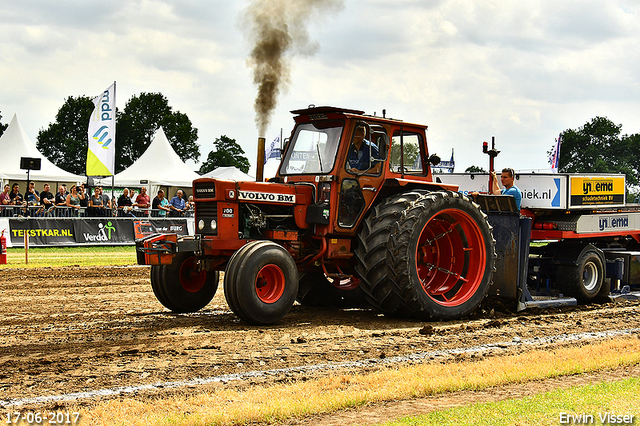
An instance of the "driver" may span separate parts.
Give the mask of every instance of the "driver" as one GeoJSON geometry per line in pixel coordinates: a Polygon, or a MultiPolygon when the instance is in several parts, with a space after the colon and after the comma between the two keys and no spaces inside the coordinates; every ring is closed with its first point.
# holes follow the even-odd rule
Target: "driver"
{"type": "Polygon", "coordinates": [[[375,159],[380,159],[379,150],[375,144],[365,139],[366,129],[365,125],[362,123],[358,123],[355,128],[352,141],[347,158],[347,170],[351,172],[363,172],[368,170],[371,168],[370,161],[371,160],[370,155],[375,159]]]}

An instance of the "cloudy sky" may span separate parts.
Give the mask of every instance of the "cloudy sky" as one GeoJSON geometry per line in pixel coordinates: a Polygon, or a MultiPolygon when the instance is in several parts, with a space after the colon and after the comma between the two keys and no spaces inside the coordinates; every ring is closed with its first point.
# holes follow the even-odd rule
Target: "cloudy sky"
{"type": "MultiPolygon", "coordinates": [[[[636,0],[523,1],[499,0],[289,0],[288,4],[313,4],[315,13],[303,14],[311,44],[290,53],[291,81],[280,96],[266,135],[268,142],[283,130],[286,138],[293,124],[291,111],[311,104],[340,106],[379,114],[386,108],[387,116],[428,125],[429,150],[447,158],[455,148],[456,172],[472,165],[488,168],[488,158],[481,153],[481,142],[495,136],[500,155],[495,165],[523,171],[548,169],[547,153],[561,130],[580,127],[595,116],[605,116],[622,126],[623,133],[640,133],[640,5],[636,0]]],[[[242,25],[249,1],[71,0],[23,0],[0,2],[0,113],[5,124],[16,114],[30,139],[35,143],[38,131],[50,125],[67,96],[96,96],[116,80],[118,108],[123,109],[129,98],[142,92],[162,92],[174,109],[187,114],[198,130],[202,162],[218,137],[224,134],[236,140],[255,164],[257,132],[253,105],[257,92],[247,59],[253,46],[242,25]]]]}

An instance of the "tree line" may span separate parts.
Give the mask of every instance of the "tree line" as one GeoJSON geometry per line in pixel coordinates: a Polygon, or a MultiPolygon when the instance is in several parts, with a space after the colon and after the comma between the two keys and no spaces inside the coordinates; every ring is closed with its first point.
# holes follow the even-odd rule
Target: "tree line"
{"type": "MultiPolygon", "coordinates": [[[[171,145],[181,159],[198,161],[200,157],[197,132],[186,114],[173,110],[165,96],[160,93],[142,93],[128,100],[123,111],[116,110],[117,121],[116,134],[117,140],[116,173],[130,166],[148,147],[155,132],[162,126],[171,145]]],[[[559,162],[559,173],[625,173],[628,188],[638,187],[640,168],[640,134],[622,134],[622,124],[616,124],[606,117],[597,116],[577,129],[566,129],[560,133],[562,140],[559,162]]],[[[73,97],[69,96],[58,111],[55,121],[46,128],[39,131],[36,146],[49,160],[64,170],[81,175],[85,173],[87,146],[87,127],[94,105],[91,98],[86,96],[73,97]]],[[[223,134],[214,141],[214,147],[200,167],[199,172],[204,174],[221,166],[234,166],[246,173],[250,166],[243,150],[235,140],[223,134]]],[[[471,166],[465,172],[485,172],[481,167],[471,166]]],[[[8,125],[2,124],[0,115],[0,136],[8,125]]],[[[552,147],[546,154],[551,155],[552,147]]]]}
{"type": "MultiPolygon", "coordinates": [[[[116,109],[116,146],[115,171],[119,173],[128,167],[141,156],[150,144],[157,130],[162,127],[170,144],[182,161],[192,160],[198,162],[200,158],[200,148],[197,142],[198,132],[186,114],[173,110],[165,96],[160,93],[142,93],[128,100],[123,110],[116,109]]],[[[87,96],[69,96],[56,114],[55,121],[38,132],[36,146],[43,155],[56,165],[64,170],[75,174],[84,175],[86,170],[87,142],[87,130],[90,116],[94,108],[93,99],[87,96]]],[[[234,139],[222,135],[213,142],[214,148],[201,165],[199,172],[203,174],[222,166],[235,166],[246,174],[250,167],[249,161],[244,155],[244,151],[234,139]]],[[[9,125],[0,123],[0,136],[9,125]]]]}

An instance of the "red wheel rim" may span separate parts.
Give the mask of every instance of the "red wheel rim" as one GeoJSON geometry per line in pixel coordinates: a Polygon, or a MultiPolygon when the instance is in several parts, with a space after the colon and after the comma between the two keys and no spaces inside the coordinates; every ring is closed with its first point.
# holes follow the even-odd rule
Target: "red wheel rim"
{"type": "Polygon", "coordinates": [[[458,306],[466,302],[475,294],[485,275],[486,257],[485,240],[477,223],[464,211],[457,209],[446,209],[431,218],[424,227],[420,236],[416,251],[416,260],[417,272],[424,291],[438,304],[449,307],[458,306]]]}
{"type": "Polygon", "coordinates": [[[331,283],[334,287],[343,290],[352,290],[358,287],[360,283],[360,279],[356,277],[349,277],[351,278],[338,279],[334,279],[331,283]]]}
{"type": "Polygon", "coordinates": [[[185,290],[191,293],[196,293],[202,289],[206,282],[206,278],[207,274],[206,270],[196,271],[196,264],[197,261],[195,257],[190,257],[183,262],[180,269],[180,283],[185,290]]]}
{"type": "Polygon", "coordinates": [[[258,297],[262,302],[270,304],[278,301],[284,293],[285,285],[285,277],[283,271],[278,266],[270,264],[265,266],[258,272],[255,283],[256,292],[258,297]]]}

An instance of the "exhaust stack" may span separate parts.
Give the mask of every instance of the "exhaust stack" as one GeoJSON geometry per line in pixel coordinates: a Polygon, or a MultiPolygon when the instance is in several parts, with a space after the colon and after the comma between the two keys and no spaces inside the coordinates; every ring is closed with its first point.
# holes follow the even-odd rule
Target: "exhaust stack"
{"type": "Polygon", "coordinates": [[[256,182],[263,182],[264,167],[265,159],[265,153],[266,141],[265,137],[259,137],[258,140],[257,154],[256,177],[256,182]]]}

